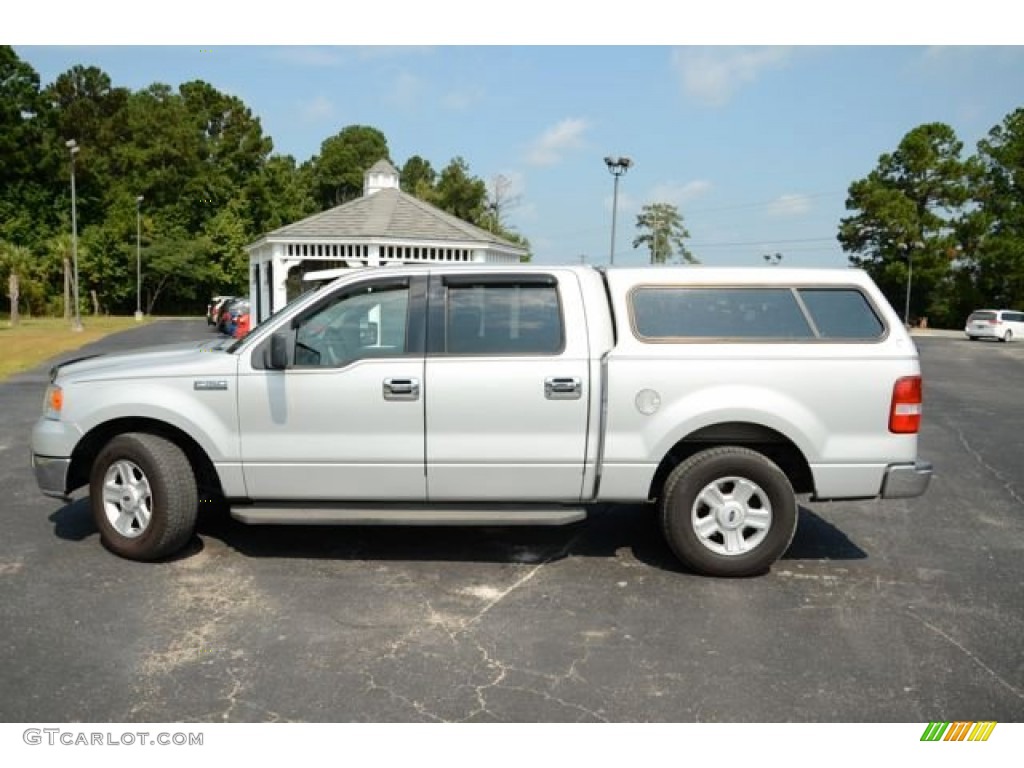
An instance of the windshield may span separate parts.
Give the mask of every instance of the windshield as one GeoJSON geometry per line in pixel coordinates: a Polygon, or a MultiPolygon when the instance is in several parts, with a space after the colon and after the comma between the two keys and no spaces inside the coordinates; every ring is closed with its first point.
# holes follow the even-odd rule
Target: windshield
{"type": "Polygon", "coordinates": [[[246,336],[238,339],[225,339],[224,343],[216,347],[218,350],[223,349],[228,353],[232,353],[236,351],[250,335],[259,328],[263,326],[283,312],[289,309],[299,303],[304,301],[312,294],[320,290],[324,285],[329,284],[327,281],[315,284],[294,298],[285,305],[274,312],[261,322],[251,328],[246,336]],[[230,345],[225,348],[224,344],[230,345]]]}

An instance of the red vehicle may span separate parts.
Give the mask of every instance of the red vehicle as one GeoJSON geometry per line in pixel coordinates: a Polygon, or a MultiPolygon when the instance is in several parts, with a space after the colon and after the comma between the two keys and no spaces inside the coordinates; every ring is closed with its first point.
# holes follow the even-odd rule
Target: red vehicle
{"type": "Polygon", "coordinates": [[[246,311],[239,315],[236,321],[234,330],[233,337],[239,339],[243,338],[250,332],[250,311],[246,311]]]}

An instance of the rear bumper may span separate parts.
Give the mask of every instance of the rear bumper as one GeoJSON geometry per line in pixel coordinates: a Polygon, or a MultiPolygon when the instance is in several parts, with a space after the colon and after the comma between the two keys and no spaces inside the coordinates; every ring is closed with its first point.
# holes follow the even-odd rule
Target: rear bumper
{"type": "Polygon", "coordinates": [[[32,453],[31,458],[31,463],[35,473],[37,484],[44,495],[65,500],[69,497],[66,492],[67,484],[67,477],[71,462],[70,458],[58,458],[42,456],[32,453]]]}
{"type": "Polygon", "coordinates": [[[916,497],[924,494],[928,487],[933,473],[933,467],[930,462],[918,461],[913,464],[900,464],[888,466],[885,473],[880,494],[882,498],[891,499],[916,497]]]}

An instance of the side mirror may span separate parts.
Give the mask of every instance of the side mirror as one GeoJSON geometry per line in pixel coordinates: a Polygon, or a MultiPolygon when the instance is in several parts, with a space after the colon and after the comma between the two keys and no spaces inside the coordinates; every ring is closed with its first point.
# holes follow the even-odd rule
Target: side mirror
{"type": "Polygon", "coordinates": [[[276,370],[284,370],[288,368],[289,360],[288,348],[289,344],[288,334],[284,332],[277,332],[271,335],[269,353],[269,363],[268,368],[276,370]]]}

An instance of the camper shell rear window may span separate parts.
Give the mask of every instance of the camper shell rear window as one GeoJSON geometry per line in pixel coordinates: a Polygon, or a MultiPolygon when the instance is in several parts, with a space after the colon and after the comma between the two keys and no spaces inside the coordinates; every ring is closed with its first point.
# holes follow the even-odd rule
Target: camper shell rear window
{"type": "Polygon", "coordinates": [[[758,342],[877,341],[884,337],[887,328],[868,298],[857,287],[813,286],[683,286],[650,285],[633,288],[628,298],[631,323],[635,337],[644,342],[728,340],[758,342]]]}

